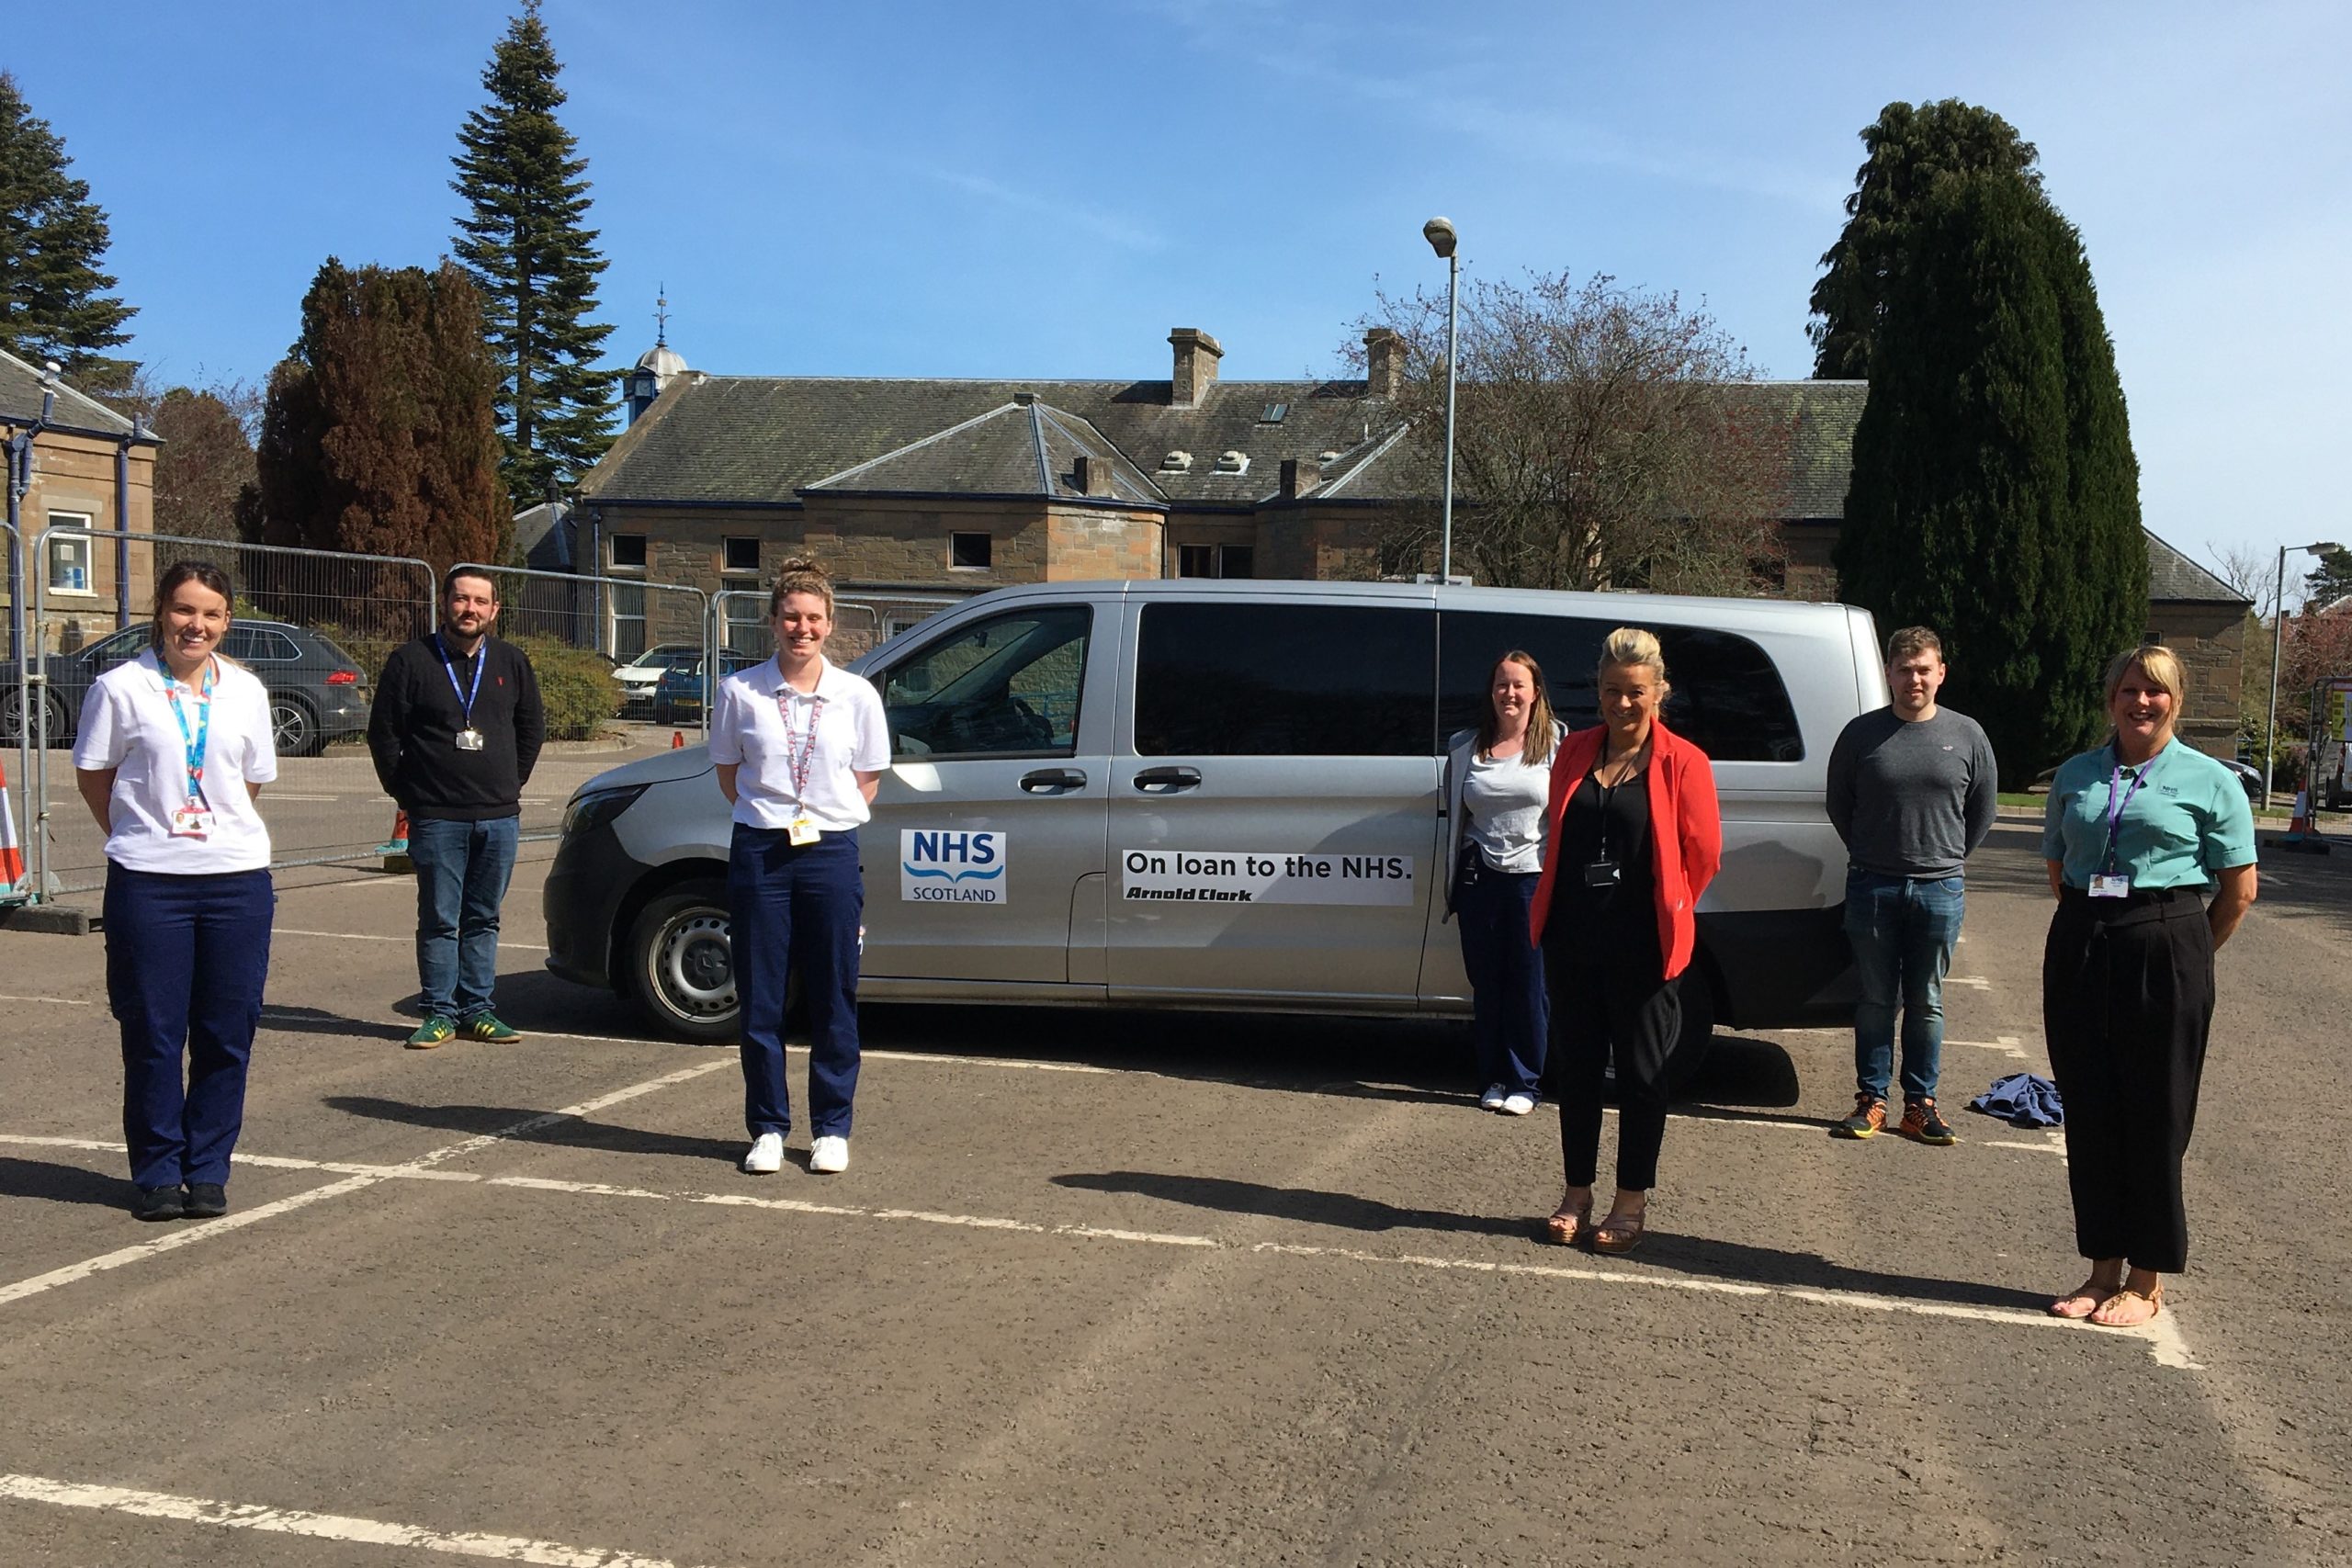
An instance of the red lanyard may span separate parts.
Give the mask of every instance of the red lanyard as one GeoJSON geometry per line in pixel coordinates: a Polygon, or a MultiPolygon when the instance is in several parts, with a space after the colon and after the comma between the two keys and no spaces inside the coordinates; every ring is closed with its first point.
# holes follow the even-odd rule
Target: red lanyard
{"type": "Polygon", "coordinates": [[[796,804],[805,807],[808,785],[812,767],[819,724],[825,700],[820,696],[812,697],[809,705],[809,722],[805,737],[800,738],[797,755],[791,714],[793,691],[788,685],[779,686],[776,697],[780,716],[786,731],[786,754],[796,804]]]}

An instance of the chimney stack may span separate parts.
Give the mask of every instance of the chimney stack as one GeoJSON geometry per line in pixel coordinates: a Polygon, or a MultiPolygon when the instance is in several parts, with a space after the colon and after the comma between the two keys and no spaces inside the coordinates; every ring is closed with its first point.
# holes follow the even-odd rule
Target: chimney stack
{"type": "Polygon", "coordinates": [[[1215,338],[1196,328],[1180,327],[1172,329],[1169,340],[1174,349],[1170,397],[1171,407],[1187,408],[1198,406],[1217,378],[1217,366],[1224,351],[1215,338]]]}
{"type": "Polygon", "coordinates": [[[1080,495],[1088,497],[1109,497],[1114,495],[1113,465],[1108,459],[1091,455],[1079,455],[1074,461],[1071,485],[1080,495]]]}
{"type": "Polygon", "coordinates": [[[1321,466],[1317,461],[1286,458],[1281,461],[1279,470],[1279,498],[1284,501],[1295,501],[1317,488],[1321,478],[1321,466]]]}
{"type": "Polygon", "coordinates": [[[1370,397],[1395,400],[1401,392],[1404,375],[1405,342],[1393,329],[1375,327],[1367,332],[1364,338],[1367,369],[1367,393],[1370,397]]]}

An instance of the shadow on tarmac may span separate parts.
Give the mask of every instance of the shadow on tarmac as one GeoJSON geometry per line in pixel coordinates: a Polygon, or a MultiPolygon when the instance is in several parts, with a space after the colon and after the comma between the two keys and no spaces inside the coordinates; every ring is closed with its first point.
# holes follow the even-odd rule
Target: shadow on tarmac
{"type": "MultiPolygon", "coordinates": [[[[741,1138],[725,1140],[667,1134],[569,1117],[549,1126],[512,1135],[508,1142],[700,1161],[717,1161],[731,1166],[743,1155],[741,1138]]],[[[327,1108],[372,1120],[478,1135],[508,1127],[545,1112],[528,1108],[469,1105],[423,1105],[362,1095],[334,1095],[322,1101],[327,1108]]]]}
{"type": "MultiPolygon", "coordinates": [[[[1543,1240],[1544,1221],[1534,1217],[1502,1217],[1406,1208],[1351,1194],[1160,1172],[1067,1173],[1051,1179],[1055,1185],[1074,1190],[1131,1194],[1231,1213],[1256,1215],[1370,1233],[1403,1229],[1543,1240]]],[[[1818,1290],[1974,1307],[2040,1312],[2048,1296],[1984,1282],[1905,1275],[1843,1266],[1820,1256],[1663,1232],[1653,1232],[1637,1256],[1606,1261],[1732,1282],[1818,1290]]]]}
{"type": "Polygon", "coordinates": [[[43,1161],[0,1156],[0,1197],[16,1197],[120,1209],[130,1200],[131,1186],[126,1179],[107,1176],[77,1167],[43,1161]]]}

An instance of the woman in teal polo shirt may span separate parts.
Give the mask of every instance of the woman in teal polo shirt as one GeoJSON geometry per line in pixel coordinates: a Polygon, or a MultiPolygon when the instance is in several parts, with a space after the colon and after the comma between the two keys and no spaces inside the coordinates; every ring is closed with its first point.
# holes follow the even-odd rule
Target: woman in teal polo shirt
{"type": "Polygon", "coordinates": [[[2185,1268],[2188,1240],[2181,1181],[2213,1008],[2213,953],[2236,928],[2257,894],[2253,818],[2240,784],[2222,765],[2173,736],[2184,694],[2183,667],[2171,649],[2150,644],[2118,656],[2106,671],[2107,709],[2115,729],[2109,742],[2069,760],[2057,772],[2050,792],[2042,845],[2058,904],[2044,947],[2043,1003],[2048,1050],[2062,1095],[2077,1247],[2093,1266],[2086,1283],[2052,1303],[2052,1314],[2119,1327],[2146,1323],[2163,1309],[2162,1276],[2185,1268]]]}

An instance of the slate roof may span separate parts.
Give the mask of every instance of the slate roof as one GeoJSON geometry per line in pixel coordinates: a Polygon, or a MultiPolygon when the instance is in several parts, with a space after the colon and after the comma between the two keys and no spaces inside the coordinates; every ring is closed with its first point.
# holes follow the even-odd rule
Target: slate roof
{"type": "MultiPolygon", "coordinates": [[[[40,417],[43,400],[42,368],[0,349],[0,419],[28,425],[40,417]]],[[[90,397],[60,383],[51,421],[51,426],[112,438],[132,434],[132,422],[90,397]]],[[[146,444],[157,444],[157,438],[146,436],[146,444]]]]}
{"type": "Polygon", "coordinates": [[[2233,604],[2250,607],[2253,602],[2157,536],[2144,530],[2149,547],[2149,595],[2152,602],[2195,602],[2233,604]]]}
{"type": "MultiPolygon", "coordinates": [[[[1170,382],[725,377],[687,372],[622,436],[582,484],[585,499],[690,505],[794,504],[800,491],[1075,497],[1070,461],[1080,452],[1114,462],[1115,498],[1138,504],[1249,509],[1274,497],[1284,458],[1320,466],[1316,499],[1372,503],[1413,494],[1420,489],[1396,405],[1355,380],[1217,381],[1194,408],[1170,407],[1170,382]],[[1219,471],[1219,458],[1230,450],[1249,459],[1241,473],[1219,471]],[[1188,469],[1164,466],[1170,452],[1190,454],[1188,469]]],[[[1868,389],[1863,382],[1745,382],[1727,390],[1791,421],[1790,516],[1835,520],[1842,514],[1853,427],[1868,389]]]]}

